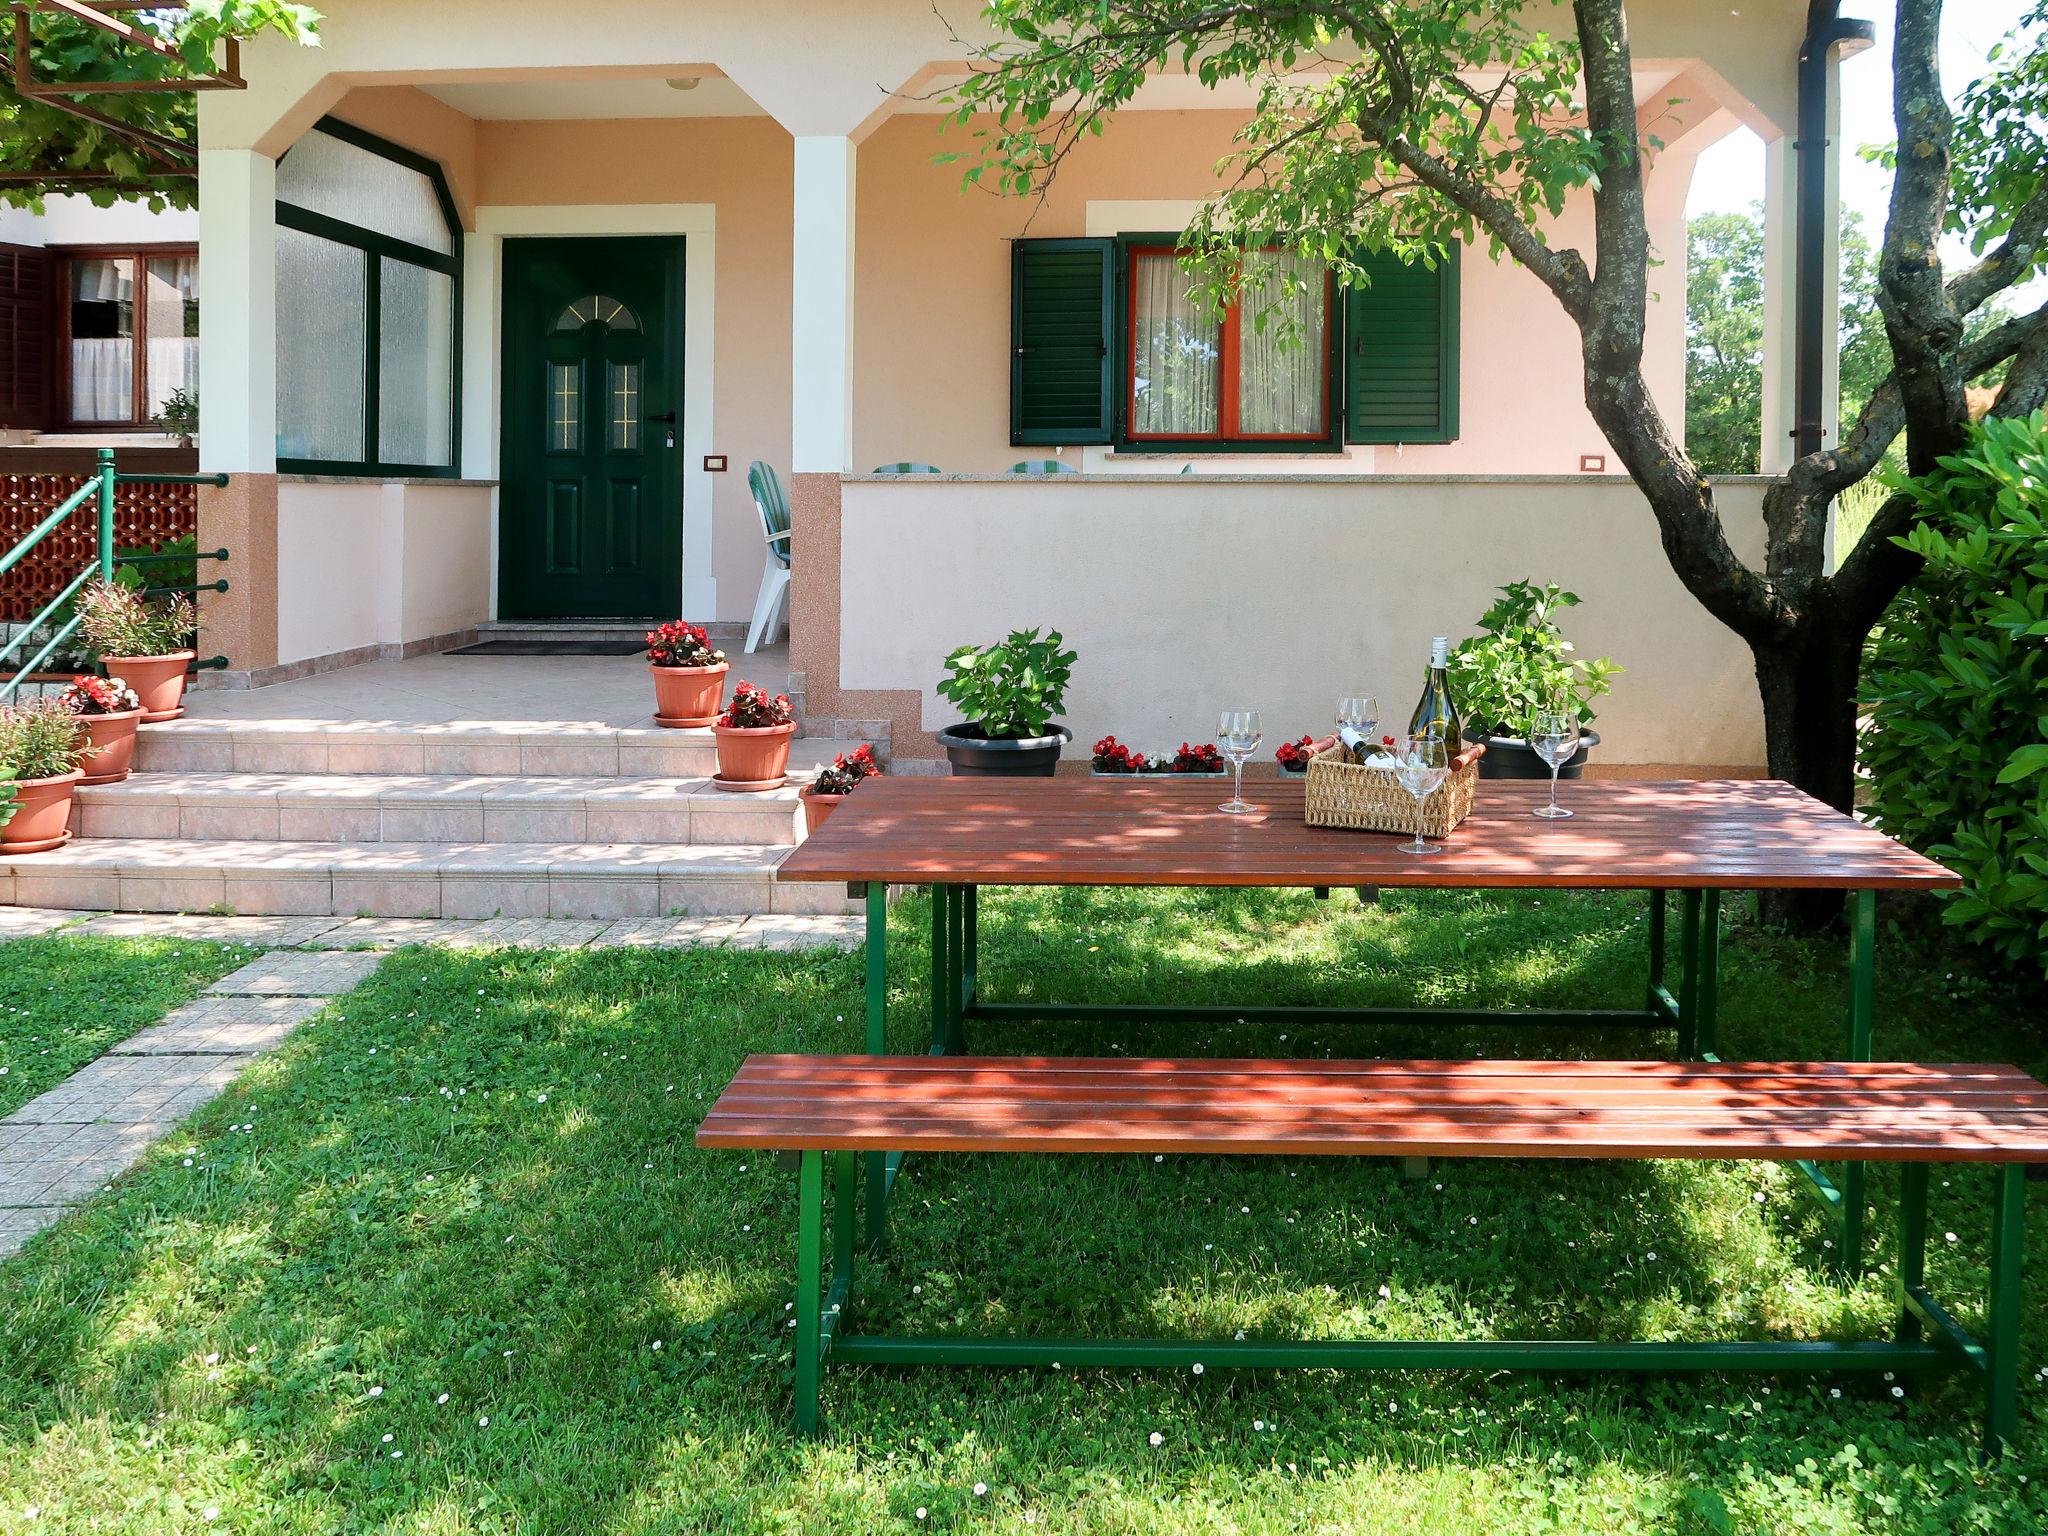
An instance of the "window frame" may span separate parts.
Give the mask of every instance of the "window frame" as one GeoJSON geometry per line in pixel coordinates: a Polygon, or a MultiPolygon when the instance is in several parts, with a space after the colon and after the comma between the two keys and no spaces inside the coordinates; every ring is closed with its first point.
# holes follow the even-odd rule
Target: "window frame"
{"type": "MultiPolygon", "coordinates": [[[[1326,267],[1324,296],[1325,338],[1322,399],[1324,424],[1321,432],[1286,434],[1247,434],[1226,430],[1238,426],[1239,390],[1238,369],[1242,319],[1240,303],[1229,304],[1218,324],[1218,430],[1210,434],[1137,433],[1130,430],[1136,403],[1136,270],[1141,256],[1177,255],[1184,249],[1176,232],[1124,233],[1117,236],[1115,280],[1120,348],[1112,451],[1130,454],[1261,454],[1342,453],[1344,418],[1337,392],[1344,355],[1344,312],[1333,274],[1326,267]]],[[[1286,251],[1285,244],[1269,243],[1258,250],[1286,251]]]]}
{"type": "Polygon", "coordinates": [[[276,224],[359,251],[364,258],[363,433],[364,457],[356,460],[314,459],[278,456],[278,470],[288,473],[450,479],[461,477],[461,431],[464,229],[439,162],[337,118],[323,116],[312,128],[428,178],[451,238],[451,251],[446,254],[292,204],[279,194],[274,213],[276,224]],[[387,461],[381,457],[381,432],[382,262],[387,258],[433,271],[451,278],[450,319],[449,464],[435,465],[387,461]]]}
{"type": "MultiPolygon", "coordinates": [[[[51,418],[66,432],[118,434],[154,430],[153,418],[141,414],[147,403],[147,334],[146,263],[153,258],[199,258],[199,247],[189,242],[57,245],[44,248],[51,260],[52,307],[54,314],[51,418]],[[78,260],[125,260],[135,262],[132,304],[131,415],[126,419],[75,418],[71,412],[73,267],[78,260]]],[[[203,345],[204,309],[202,303],[201,318],[203,345]]]]}

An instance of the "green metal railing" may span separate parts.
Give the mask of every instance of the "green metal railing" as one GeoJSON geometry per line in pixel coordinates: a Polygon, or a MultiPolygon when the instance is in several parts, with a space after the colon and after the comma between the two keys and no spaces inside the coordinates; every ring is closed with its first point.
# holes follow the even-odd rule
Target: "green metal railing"
{"type": "MultiPolygon", "coordinates": [[[[96,503],[96,523],[93,558],[0,648],[0,670],[12,664],[44,627],[56,625],[42,646],[0,683],[0,702],[12,702],[25,681],[34,675],[76,634],[82,618],[74,612],[59,624],[56,619],[94,577],[112,581],[117,565],[230,558],[226,548],[190,553],[148,553],[117,556],[115,537],[116,488],[121,484],[165,484],[224,487],[230,482],[226,474],[121,474],[116,471],[114,449],[98,449],[94,474],[79,490],[66,498],[40,523],[0,558],[0,577],[9,572],[92,498],[96,503]]],[[[230,584],[224,579],[187,586],[144,587],[146,598],[174,593],[227,592],[230,584]]],[[[224,655],[196,661],[195,669],[218,669],[228,666],[224,655]]]]}

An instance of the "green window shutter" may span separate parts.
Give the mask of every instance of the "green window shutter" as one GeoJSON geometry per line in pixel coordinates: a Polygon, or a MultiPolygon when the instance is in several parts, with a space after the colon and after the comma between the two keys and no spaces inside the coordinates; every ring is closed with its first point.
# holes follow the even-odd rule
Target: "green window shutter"
{"type": "Polygon", "coordinates": [[[1113,239],[1023,239],[1013,242],[1011,394],[1011,445],[1056,445],[1107,444],[1111,439],[1115,362],[1111,346],[1115,264],[1113,239]]]}
{"type": "Polygon", "coordinates": [[[1452,442],[1458,435],[1459,250],[1454,247],[1431,269],[1418,260],[1408,264],[1385,252],[1368,253],[1360,261],[1371,277],[1370,285],[1346,291],[1346,438],[1355,444],[1452,442]]]}

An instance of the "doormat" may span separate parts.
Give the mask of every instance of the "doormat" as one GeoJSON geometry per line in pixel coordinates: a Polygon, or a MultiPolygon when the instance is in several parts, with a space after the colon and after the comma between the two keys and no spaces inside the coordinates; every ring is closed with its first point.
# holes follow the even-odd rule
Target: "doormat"
{"type": "Polygon", "coordinates": [[[646,647],[644,640],[532,640],[492,639],[442,653],[451,656],[627,656],[643,653],[646,647]]]}

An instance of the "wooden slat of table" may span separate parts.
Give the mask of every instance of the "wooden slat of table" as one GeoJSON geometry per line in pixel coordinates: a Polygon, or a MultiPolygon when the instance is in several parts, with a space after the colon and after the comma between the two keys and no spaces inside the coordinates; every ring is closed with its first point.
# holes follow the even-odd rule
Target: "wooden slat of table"
{"type": "Polygon", "coordinates": [[[2048,1088],[2013,1067],[1972,1065],[1484,1061],[1288,1061],[756,1056],[749,1059],[698,1128],[699,1146],[836,1150],[1300,1153],[1358,1155],[1740,1158],[2048,1162],[2048,1088]]]}
{"type": "Polygon", "coordinates": [[[1542,782],[1489,781],[1481,784],[1473,814],[1447,840],[1447,852],[1423,858],[1398,852],[1399,836],[1309,827],[1299,781],[1266,781],[1247,786],[1247,798],[1267,809],[1257,817],[1228,816],[1217,810],[1217,784],[1134,783],[1088,779],[1000,780],[884,776],[869,781],[781,864],[780,878],[804,880],[1086,885],[1481,887],[1944,889],[1961,885],[1956,874],[1788,785],[1773,781],[1584,781],[1564,787],[1560,800],[1577,814],[1553,823],[1528,814],[1549,792],[1542,782]]]}

